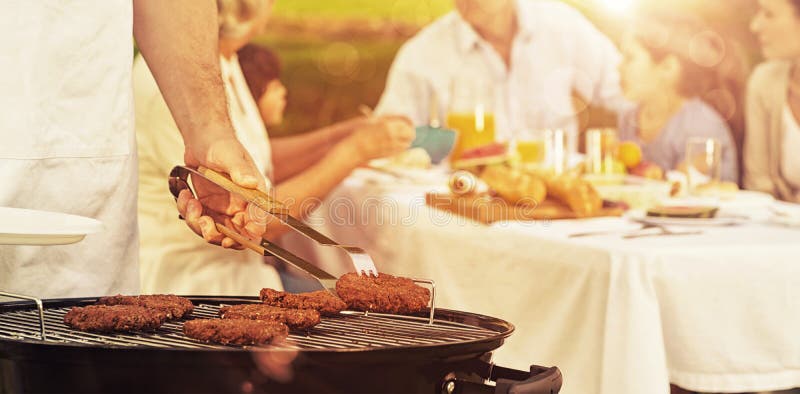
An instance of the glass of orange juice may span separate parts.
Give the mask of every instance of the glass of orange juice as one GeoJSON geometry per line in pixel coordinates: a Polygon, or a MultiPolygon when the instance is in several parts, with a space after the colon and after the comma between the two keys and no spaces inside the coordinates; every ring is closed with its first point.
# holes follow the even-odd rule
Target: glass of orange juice
{"type": "Polygon", "coordinates": [[[566,150],[566,133],[560,129],[546,129],[542,130],[525,131],[517,134],[516,144],[516,150],[522,163],[526,165],[552,170],[556,173],[562,173],[566,168],[567,151],[566,150]]]}
{"type": "Polygon", "coordinates": [[[542,139],[527,139],[516,141],[516,150],[520,158],[521,162],[528,164],[540,164],[544,161],[545,155],[545,141],[542,139]]]}
{"type": "Polygon", "coordinates": [[[460,157],[462,152],[474,148],[493,143],[495,139],[495,120],[493,112],[494,91],[490,85],[466,78],[457,78],[452,81],[451,88],[451,94],[447,118],[447,127],[456,131],[458,135],[456,143],[450,155],[451,162],[457,161],[460,157]]]}

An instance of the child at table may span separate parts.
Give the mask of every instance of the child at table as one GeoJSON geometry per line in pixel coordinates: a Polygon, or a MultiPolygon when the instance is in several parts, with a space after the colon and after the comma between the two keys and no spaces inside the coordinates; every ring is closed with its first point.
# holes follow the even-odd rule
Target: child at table
{"type": "Polygon", "coordinates": [[[732,135],[740,135],[743,129],[743,108],[741,104],[742,87],[745,74],[743,64],[736,55],[736,48],[710,29],[700,20],[687,15],[665,14],[650,14],[642,16],[623,40],[622,49],[623,58],[620,69],[623,94],[635,104],[619,113],[619,130],[621,139],[636,142],[642,149],[645,159],[667,170],[678,168],[684,162],[686,142],[691,137],[712,138],[720,141],[722,149],[721,178],[726,181],[738,182],[737,146],[732,135]]]}
{"type": "MultiPolygon", "coordinates": [[[[301,201],[305,198],[322,198],[354,169],[373,159],[388,157],[406,150],[416,135],[407,118],[396,116],[381,116],[372,119],[356,118],[311,131],[282,137],[268,137],[272,150],[273,173],[272,180],[275,184],[278,198],[301,201]],[[344,155],[336,155],[337,152],[350,152],[344,155]]],[[[287,90],[280,79],[280,63],[276,54],[268,48],[253,44],[247,44],[237,52],[244,79],[257,106],[262,120],[267,128],[275,127],[282,123],[286,101],[287,90]]],[[[307,212],[292,212],[301,216],[307,212]]]]}

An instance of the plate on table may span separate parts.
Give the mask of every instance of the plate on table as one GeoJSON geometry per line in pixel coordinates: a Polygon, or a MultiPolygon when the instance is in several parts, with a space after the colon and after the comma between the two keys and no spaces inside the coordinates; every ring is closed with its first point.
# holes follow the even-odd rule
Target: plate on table
{"type": "Polygon", "coordinates": [[[641,223],[659,226],[728,226],[746,223],[749,219],[743,216],[726,215],[723,213],[718,213],[717,216],[709,217],[684,217],[662,216],[649,216],[646,211],[640,210],[630,210],[623,216],[630,220],[641,223]]]}
{"type": "Polygon", "coordinates": [[[54,212],[8,207],[0,207],[0,244],[11,245],[59,245],[76,243],[84,239],[86,235],[99,232],[104,228],[100,221],[86,217],[54,212]]]}
{"type": "Polygon", "coordinates": [[[660,203],[661,201],[669,199],[672,188],[672,184],[668,182],[653,180],[631,175],[610,174],[608,175],[585,175],[582,177],[592,183],[601,198],[608,201],[623,202],[633,209],[646,209],[660,203]]]}
{"type": "Polygon", "coordinates": [[[790,227],[800,227],[800,204],[796,204],[780,201],[775,201],[772,206],[771,209],[773,215],[771,219],[773,222],[790,227]]]}
{"type": "Polygon", "coordinates": [[[732,199],[720,199],[720,208],[724,210],[740,210],[742,211],[756,209],[763,209],[772,205],[775,200],[773,196],[767,193],[744,190],[737,191],[732,199]]]}
{"type": "Polygon", "coordinates": [[[730,198],[708,197],[692,197],[688,196],[664,199],[659,202],[660,205],[679,206],[688,206],[711,205],[718,206],[722,215],[737,216],[744,216],[756,218],[764,218],[769,214],[768,209],[773,205],[774,199],[772,195],[766,193],[743,190],[739,190],[730,198]]]}

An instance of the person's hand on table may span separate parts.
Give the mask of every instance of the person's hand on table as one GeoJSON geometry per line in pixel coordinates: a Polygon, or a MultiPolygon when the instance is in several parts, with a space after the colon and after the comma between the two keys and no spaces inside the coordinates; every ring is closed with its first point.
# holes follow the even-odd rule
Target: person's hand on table
{"type": "Polygon", "coordinates": [[[416,136],[415,130],[410,122],[407,118],[396,116],[383,116],[372,118],[356,130],[345,140],[347,144],[352,144],[362,161],[366,162],[370,160],[394,155],[406,151],[416,136]]]}
{"type": "MultiPolygon", "coordinates": [[[[228,248],[242,249],[241,245],[220,233],[216,228],[215,221],[228,227],[250,239],[260,239],[266,228],[266,222],[263,218],[253,217],[249,214],[247,201],[199,177],[194,177],[192,181],[197,197],[193,196],[189,190],[182,190],[177,200],[177,208],[189,227],[208,242],[228,248]]],[[[266,193],[266,182],[242,145],[232,134],[221,138],[205,138],[201,141],[187,141],[184,160],[187,166],[192,167],[203,166],[221,173],[228,174],[233,182],[245,188],[262,190],[266,193]]]]}

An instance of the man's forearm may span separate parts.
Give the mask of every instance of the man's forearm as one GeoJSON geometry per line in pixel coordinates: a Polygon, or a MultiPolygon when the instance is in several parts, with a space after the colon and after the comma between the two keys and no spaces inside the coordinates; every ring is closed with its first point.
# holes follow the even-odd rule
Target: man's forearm
{"type": "Polygon", "coordinates": [[[159,86],[186,144],[200,138],[209,139],[224,135],[232,135],[233,131],[228,115],[224,87],[220,74],[218,40],[218,28],[216,4],[214,0],[134,0],[134,34],[138,45],[159,86]]]}

